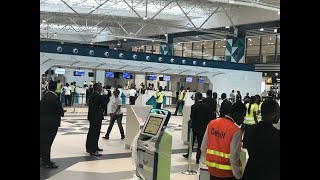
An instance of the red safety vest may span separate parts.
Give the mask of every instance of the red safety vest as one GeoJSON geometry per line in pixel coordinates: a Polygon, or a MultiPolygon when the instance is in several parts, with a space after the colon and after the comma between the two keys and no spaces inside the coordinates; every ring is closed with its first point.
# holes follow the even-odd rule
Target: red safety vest
{"type": "Polygon", "coordinates": [[[210,122],[207,129],[208,141],[207,149],[206,154],[206,164],[208,168],[209,173],[213,176],[221,178],[225,178],[234,177],[232,171],[230,160],[230,144],[233,136],[235,132],[237,132],[240,128],[235,125],[229,118],[223,117],[210,122]]]}

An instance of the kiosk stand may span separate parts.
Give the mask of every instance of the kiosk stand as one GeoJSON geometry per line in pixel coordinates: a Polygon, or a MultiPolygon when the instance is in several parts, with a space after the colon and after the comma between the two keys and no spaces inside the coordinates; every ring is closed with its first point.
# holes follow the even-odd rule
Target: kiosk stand
{"type": "Polygon", "coordinates": [[[136,143],[133,147],[133,152],[132,156],[136,165],[136,176],[144,180],[169,180],[170,178],[171,161],[172,147],[172,134],[167,131],[166,128],[169,120],[172,114],[167,110],[161,109],[152,109],[149,114],[147,119],[141,131],[137,134],[135,143],[136,143]]]}

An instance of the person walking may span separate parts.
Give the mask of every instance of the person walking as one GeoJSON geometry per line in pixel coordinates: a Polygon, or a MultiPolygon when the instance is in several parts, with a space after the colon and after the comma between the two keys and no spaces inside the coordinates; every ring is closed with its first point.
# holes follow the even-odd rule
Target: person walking
{"type": "Polygon", "coordinates": [[[244,134],[246,130],[246,129],[252,126],[253,125],[258,123],[257,116],[258,109],[258,105],[256,103],[256,98],[255,96],[251,96],[250,98],[250,102],[246,104],[246,106],[247,110],[245,119],[242,125],[241,124],[241,128],[243,132],[244,134]]]}
{"type": "Polygon", "coordinates": [[[262,118],[261,115],[261,108],[263,101],[262,103],[261,96],[259,95],[255,95],[256,99],[256,104],[258,105],[257,118],[258,122],[260,122],[262,118]]]}
{"type": "Polygon", "coordinates": [[[70,102],[71,106],[72,106],[74,102],[74,100],[75,96],[74,98],[75,92],[75,86],[73,82],[72,81],[70,85],[71,97],[71,104],[70,102]]]}
{"type": "MultiPolygon", "coordinates": [[[[192,148],[193,150],[195,139],[197,139],[198,147],[197,145],[196,164],[200,164],[199,163],[201,152],[200,150],[203,137],[207,126],[211,119],[210,109],[208,105],[209,104],[204,103],[202,99],[202,93],[198,92],[195,95],[195,102],[196,103],[191,106],[191,116],[190,114],[191,122],[191,127],[193,135],[192,148]]],[[[183,157],[188,158],[189,154],[188,153],[183,155],[183,157]]]]}
{"type": "Polygon", "coordinates": [[[246,93],[246,95],[243,100],[244,100],[244,104],[246,104],[250,102],[250,98],[249,93],[246,93]]]}
{"type": "Polygon", "coordinates": [[[184,86],[182,86],[181,85],[180,90],[178,94],[178,97],[176,109],[174,114],[173,115],[173,116],[177,116],[177,113],[181,105],[182,108],[182,110],[184,105],[186,92],[184,89],[184,86]]]}
{"type": "Polygon", "coordinates": [[[137,92],[133,85],[130,87],[129,94],[130,105],[135,105],[136,98],[137,92]]]}
{"type": "Polygon", "coordinates": [[[237,101],[242,102],[242,97],[240,91],[237,91],[236,100],[237,101]]]}
{"type": "Polygon", "coordinates": [[[87,135],[86,146],[86,150],[90,155],[95,156],[101,156],[101,154],[97,151],[104,151],[98,147],[98,143],[102,122],[104,118],[103,114],[104,112],[104,106],[105,108],[104,100],[101,94],[102,88],[97,82],[93,86],[94,93],[90,96],[89,101],[88,115],[89,125],[89,130],[87,135]]]}
{"type": "Polygon", "coordinates": [[[156,109],[161,109],[161,108],[163,102],[164,94],[162,91],[162,86],[160,86],[158,91],[156,93],[156,101],[157,105],[156,103],[156,109]]]}
{"type": "Polygon", "coordinates": [[[56,86],[57,85],[55,92],[57,95],[60,101],[61,101],[61,97],[62,85],[60,82],[60,80],[57,80],[56,86]]]}
{"type": "Polygon", "coordinates": [[[235,102],[235,91],[233,89],[232,92],[230,94],[230,100],[232,104],[235,102]]]}
{"type": "Polygon", "coordinates": [[[240,102],[237,102],[232,105],[230,110],[228,114],[223,117],[215,119],[209,123],[205,132],[204,135],[201,147],[201,164],[206,164],[210,175],[210,180],[230,180],[241,179],[242,175],[242,169],[240,159],[241,146],[242,132],[239,126],[243,121],[246,113],[246,109],[245,105],[240,102]]]}
{"type": "Polygon", "coordinates": [[[220,108],[220,117],[223,117],[229,113],[232,106],[232,103],[226,98],[226,94],[224,93],[222,93],[221,96],[222,102],[220,108]]]}
{"type": "Polygon", "coordinates": [[[105,105],[106,103],[104,115],[107,116],[108,114],[108,103],[110,102],[110,98],[112,95],[112,93],[110,89],[111,89],[111,86],[110,85],[106,85],[105,94],[104,98],[105,100],[105,105]]]}
{"type": "Polygon", "coordinates": [[[65,87],[63,87],[63,88],[65,99],[65,106],[71,106],[71,89],[68,83],[67,82],[65,87]]]}
{"type": "Polygon", "coordinates": [[[280,108],[278,103],[274,100],[268,99],[262,103],[261,108],[261,113],[262,119],[259,123],[254,125],[245,132],[243,142],[247,149],[249,156],[249,158],[245,168],[242,180],[280,180],[280,130],[276,129],[273,125],[278,123],[280,118],[280,108]]]}
{"type": "Polygon", "coordinates": [[[55,91],[57,87],[57,82],[53,81],[49,81],[49,91],[43,95],[43,96],[40,102],[40,157],[42,161],[42,165],[46,168],[58,168],[58,167],[55,163],[51,161],[51,147],[56,135],[61,122],[61,117],[65,116],[64,115],[64,111],[62,107],[62,105],[59,98],[55,92],[55,91]]]}
{"type": "Polygon", "coordinates": [[[122,102],[119,96],[120,91],[117,89],[113,91],[113,95],[114,95],[111,99],[111,108],[112,106],[110,117],[110,123],[106,133],[104,137],[102,138],[107,139],[109,139],[109,136],[113,127],[115,121],[117,120],[117,123],[120,131],[121,137],[121,139],[124,139],[125,137],[124,130],[122,125],[122,121],[123,115],[121,108],[122,102]]]}

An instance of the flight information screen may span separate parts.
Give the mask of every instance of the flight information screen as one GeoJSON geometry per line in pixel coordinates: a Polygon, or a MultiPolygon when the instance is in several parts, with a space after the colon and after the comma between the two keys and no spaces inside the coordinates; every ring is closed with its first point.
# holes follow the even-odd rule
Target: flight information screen
{"type": "Polygon", "coordinates": [[[150,117],[145,129],[144,129],[143,133],[154,135],[156,135],[160,129],[161,124],[163,120],[163,118],[156,117],[150,116],[150,117]]]}

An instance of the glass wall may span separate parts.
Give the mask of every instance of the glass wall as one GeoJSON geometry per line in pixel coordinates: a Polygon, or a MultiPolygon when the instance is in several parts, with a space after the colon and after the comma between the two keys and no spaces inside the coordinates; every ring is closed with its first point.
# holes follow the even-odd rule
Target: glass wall
{"type": "Polygon", "coordinates": [[[247,47],[246,52],[246,63],[254,64],[265,63],[269,63],[267,64],[274,63],[280,63],[280,35],[273,35],[269,36],[253,37],[248,37],[246,40],[247,47]]]}

